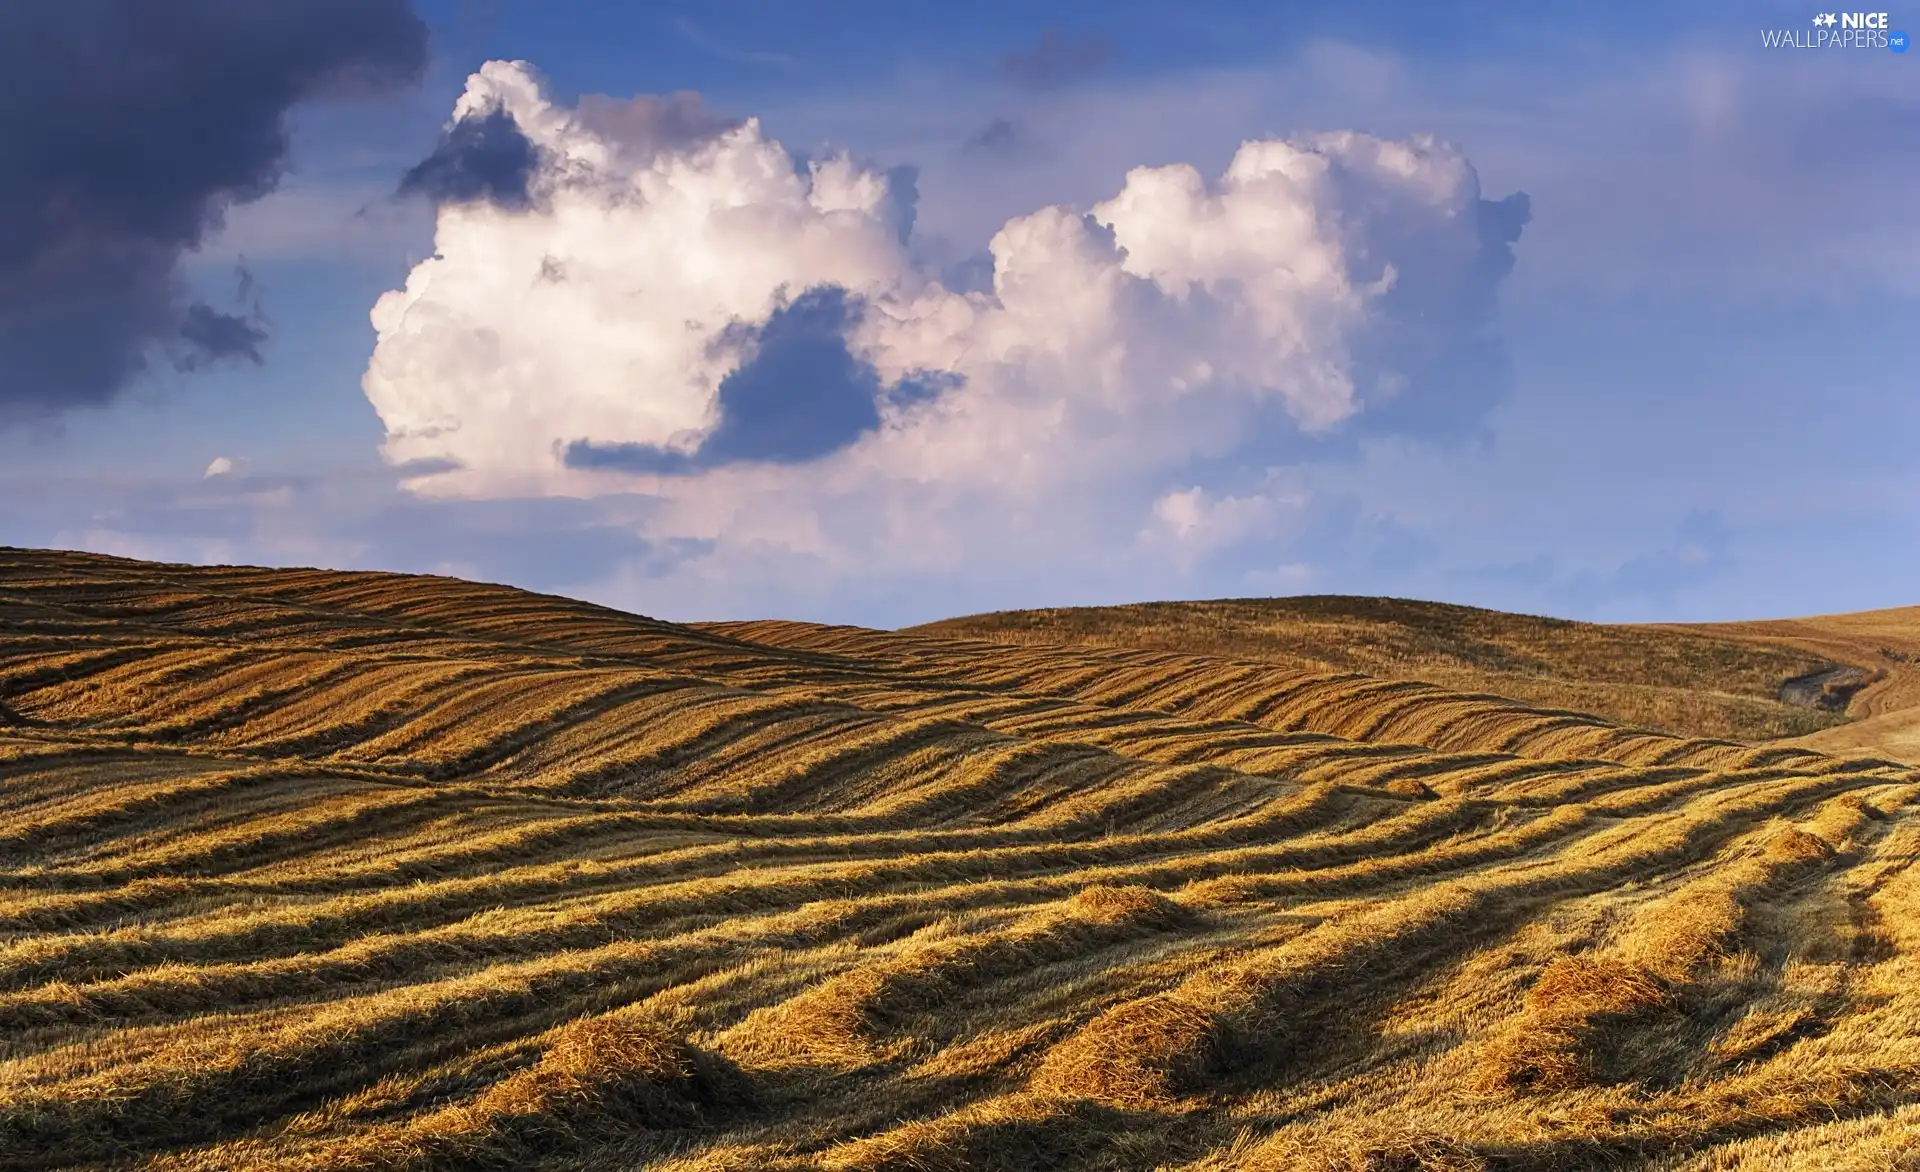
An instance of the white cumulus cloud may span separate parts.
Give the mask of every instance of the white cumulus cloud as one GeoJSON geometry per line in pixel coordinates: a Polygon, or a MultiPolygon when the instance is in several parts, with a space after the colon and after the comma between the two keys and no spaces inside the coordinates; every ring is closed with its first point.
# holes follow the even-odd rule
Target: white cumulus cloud
{"type": "Polygon", "coordinates": [[[1302,513],[1310,498],[1300,477],[1274,471],[1250,491],[1226,493],[1195,486],[1168,491],[1153,502],[1148,520],[1139,533],[1141,543],[1176,564],[1189,565],[1204,556],[1254,540],[1282,537],[1286,526],[1302,513]]]}
{"type": "Polygon", "coordinates": [[[1209,551],[1274,536],[1281,514],[1303,507],[1309,492],[1279,471],[1286,444],[1336,433],[1372,401],[1421,392],[1419,373],[1394,363],[1432,350],[1433,321],[1470,330],[1486,316],[1519,226],[1488,215],[1474,170],[1456,149],[1423,136],[1392,142],[1348,132],[1245,143],[1216,178],[1182,164],[1134,169],[1113,196],[1084,209],[1050,205],[1007,221],[991,238],[991,289],[950,290],[914,255],[912,175],[839,155],[802,159],[766,135],[757,121],[723,121],[678,98],[556,105],[526,64],[491,62],[472,77],[455,110],[456,123],[505,113],[530,148],[525,200],[442,199],[434,254],[372,310],[378,343],[362,385],[386,426],[385,454],[422,494],[471,497],[645,495],[644,537],[701,543],[687,581],[758,580],[770,590],[792,587],[799,562],[822,583],[853,572],[973,573],[984,560],[1165,558],[1170,544],[1209,551]]]}

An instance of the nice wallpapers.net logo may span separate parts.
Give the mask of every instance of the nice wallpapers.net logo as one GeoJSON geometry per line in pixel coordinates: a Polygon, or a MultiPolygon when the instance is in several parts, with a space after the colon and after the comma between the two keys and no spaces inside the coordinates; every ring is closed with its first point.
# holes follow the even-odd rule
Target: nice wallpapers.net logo
{"type": "Polygon", "coordinates": [[[1909,49],[1910,39],[1905,31],[1892,29],[1886,12],[1819,12],[1812,17],[1809,28],[1791,29],[1762,29],[1762,43],[1765,48],[1796,49],[1884,49],[1903,54],[1909,49]]]}

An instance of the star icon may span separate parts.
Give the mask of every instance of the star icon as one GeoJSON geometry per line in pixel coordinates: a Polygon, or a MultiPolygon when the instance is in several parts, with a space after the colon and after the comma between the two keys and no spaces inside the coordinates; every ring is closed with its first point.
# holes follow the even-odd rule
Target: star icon
{"type": "Polygon", "coordinates": [[[1833,13],[1822,13],[1815,16],[1812,22],[1815,26],[1830,27],[1837,23],[1837,16],[1833,13]]]}

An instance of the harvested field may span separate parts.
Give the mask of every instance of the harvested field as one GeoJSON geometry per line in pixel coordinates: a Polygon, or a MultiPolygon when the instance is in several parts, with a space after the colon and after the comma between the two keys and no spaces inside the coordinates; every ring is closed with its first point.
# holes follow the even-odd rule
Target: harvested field
{"type": "Polygon", "coordinates": [[[1684,735],[1759,740],[1816,733],[1841,722],[1846,707],[1816,685],[1810,698],[1787,686],[1790,680],[1833,672],[1869,674],[1858,667],[1860,647],[1771,636],[1766,623],[1660,627],[1604,625],[1399,599],[1311,596],[1004,612],[951,619],[916,628],[917,633],[986,639],[1035,646],[1068,644],[1162,649],[1431,683],[1457,691],[1494,693],[1537,706],[1593,713],[1624,724],[1684,735]]]}
{"type": "MultiPolygon", "coordinates": [[[[1551,706],[1222,648],[1002,642],[778,622],[676,625],[497,586],[402,575],[159,565],[88,555],[0,549],[0,1167],[131,1169],[1185,1169],[1881,1169],[1920,1165],[1920,771],[1871,753],[1683,736],[1551,706]]],[[[1833,663],[1819,648],[1713,639],[1640,627],[1631,654],[1713,677],[1742,702],[1833,663]]]]}

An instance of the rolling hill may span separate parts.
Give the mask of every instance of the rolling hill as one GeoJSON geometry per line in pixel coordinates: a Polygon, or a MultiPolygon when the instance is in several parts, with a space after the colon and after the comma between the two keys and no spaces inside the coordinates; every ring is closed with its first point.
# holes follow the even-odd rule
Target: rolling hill
{"type": "MultiPolygon", "coordinates": [[[[1893,1168],[1920,1154],[1920,772],[1885,755],[1675,734],[1701,720],[1820,738],[1855,726],[1779,701],[1785,681],[1850,666],[1883,630],[1701,630],[1460,627],[1421,666],[1628,690],[1636,661],[1683,716],[1664,731],[1379,670],[1400,645],[1327,631],[1319,643],[1194,641],[1162,646],[979,638],[981,627],[900,633],[782,622],[676,625],[502,587],[402,575],[161,565],[79,554],[0,549],[0,1167],[185,1169],[1234,1169],[1893,1168]]],[[[1901,712],[1892,670],[1850,699],[1901,712]]]]}
{"type": "Polygon", "coordinates": [[[1036,646],[1062,645],[1149,648],[1433,683],[1452,690],[1498,694],[1538,706],[1598,714],[1618,723],[1689,736],[1755,741],[1800,737],[1810,746],[1877,752],[1898,744],[1920,760],[1920,745],[1875,735],[1895,720],[1862,732],[1849,722],[1920,708],[1920,607],[1783,621],[1681,625],[1603,625],[1428,602],[1340,595],[998,612],[946,620],[911,629],[913,633],[1036,646]]]}

